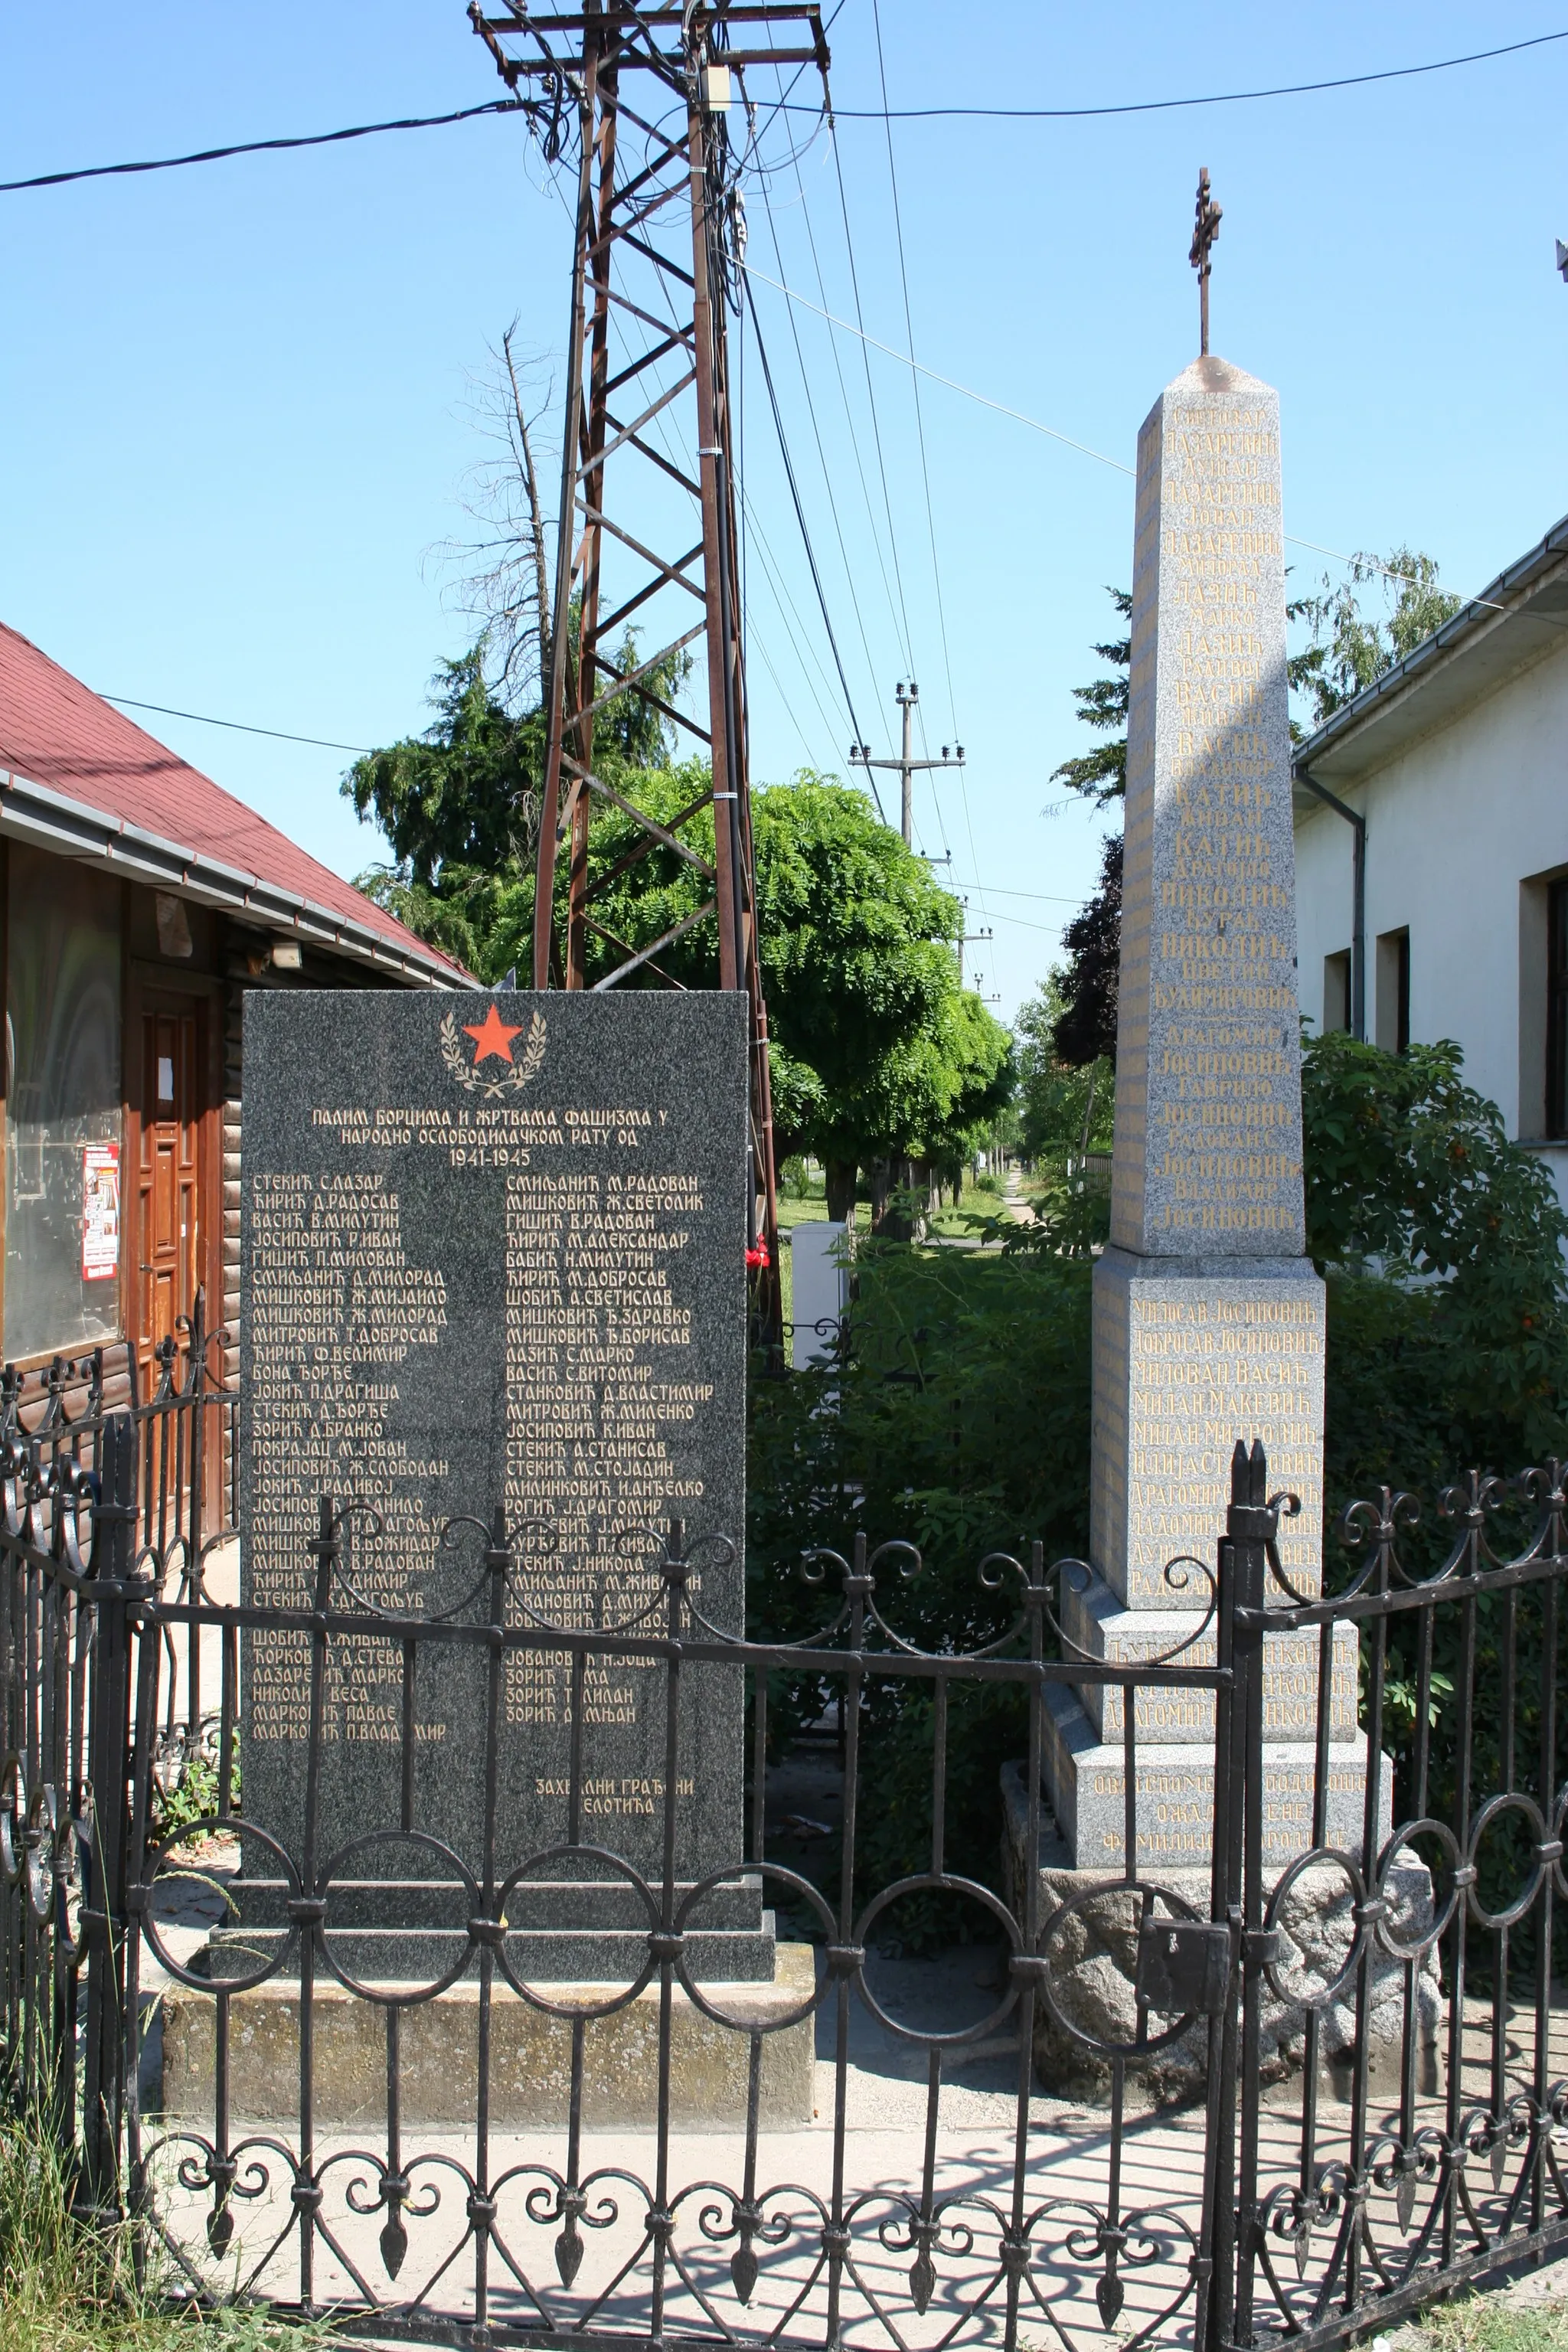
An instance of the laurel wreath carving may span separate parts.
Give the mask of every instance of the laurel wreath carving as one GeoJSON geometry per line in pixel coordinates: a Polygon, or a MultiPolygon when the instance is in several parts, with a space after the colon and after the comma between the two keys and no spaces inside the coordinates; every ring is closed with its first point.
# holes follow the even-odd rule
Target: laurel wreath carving
{"type": "Polygon", "coordinates": [[[488,1100],[500,1100],[506,1096],[521,1093],[536,1076],[543,1062],[548,1030],[542,1013],[536,1009],[532,1014],[523,1050],[511,1069],[493,1078],[484,1076],[467,1062],[460,1042],[460,1033],[453,1013],[448,1010],[442,1022],[439,1034],[442,1057],[448,1074],[466,1091],[488,1100]]]}

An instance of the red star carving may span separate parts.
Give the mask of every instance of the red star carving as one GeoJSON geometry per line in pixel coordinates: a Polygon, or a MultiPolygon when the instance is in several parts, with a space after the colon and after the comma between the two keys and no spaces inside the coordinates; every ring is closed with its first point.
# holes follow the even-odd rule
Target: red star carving
{"type": "Polygon", "coordinates": [[[521,1026],[509,1026],[500,1020],[498,1005],[491,1003],[482,1024],[464,1024],[465,1031],[476,1043],[474,1066],[476,1069],[493,1055],[510,1066],[513,1060],[510,1041],[521,1033],[521,1026]]]}

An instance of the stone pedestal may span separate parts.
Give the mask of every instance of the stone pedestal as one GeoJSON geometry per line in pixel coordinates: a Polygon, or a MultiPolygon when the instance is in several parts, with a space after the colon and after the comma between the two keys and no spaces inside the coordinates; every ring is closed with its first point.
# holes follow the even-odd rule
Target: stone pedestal
{"type": "MultiPolygon", "coordinates": [[[[1058,1685],[1047,1688],[1043,1725],[1045,1780],[1058,1822],[1079,1867],[1096,1877],[1124,1867],[1125,1749],[1121,1742],[1098,1742],[1083,1705],[1058,1685]]],[[[1210,1740],[1141,1744],[1137,1756],[1136,1860],[1139,1875],[1163,1884],[1169,1868],[1208,1869],[1213,1859],[1215,1749],[1210,1740]]],[[[1280,1868],[1311,1844],[1316,1750],[1304,1743],[1265,1741],[1263,1748],[1264,1863],[1280,1868]]],[[[1326,1843],[1355,1853],[1362,1840],[1365,1780],[1365,1735],[1330,1746],[1326,1843]]],[[[1379,1843],[1390,1832],[1386,1803],[1389,1774],[1381,1782],[1385,1800],[1379,1843]]]]}
{"type": "MultiPolygon", "coordinates": [[[[813,2120],[816,2012],[780,2026],[812,1999],[816,1957],[810,1946],[780,1945],[773,1982],[705,1985],[705,1995],[736,2022],[715,2024],[678,1988],[671,2021],[671,2119],[676,2129],[744,2129],[752,2027],[776,2027],[763,2038],[761,2126],[767,2131],[803,2128],[813,2120]]],[[[399,2058],[400,2110],[405,2128],[463,2129],[476,2123],[479,1986],[468,1979],[436,2000],[402,2008],[399,2058]]],[[[329,1979],[315,1987],[313,2095],[317,2128],[374,2136],[385,2129],[387,2083],[386,2011],[329,1979]]],[[[502,1984],[492,1993],[489,2122],[495,2132],[558,2130],[566,2125],[571,2079],[571,2024],[536,2010],[502,1984]]],[[[230,2105],[235,2123],[264,2124],[286,2137],[300,2095],[298,1980],[279,1979],[230,1996],[230,2105]]],[[[588,2022],[584,2033],[584,2124],[588,2130],[652,2128],[658,2117],[659,1988],[656,1981],[622,2010],[588,2022]]],[[[162,2106],[171,2119],[210,2119],[216,2077],[214,1998],[173,1983],[163,2000],[162,2106]]],[[[552,1984],[549,1997],[563,2006],[592,2005],[614,1995],[614,1986],[552,1984]]]]}
{"type": "MultiPolygon", "coordinates": [[[[1069,1589],[1064,1598],[1063,1624],[1074,1645],[1090,1656],[1116,1665],[1168,1655],[1181,1647],[1177,1666],[1213,1666],[1216,1656],[1215,1628],[1191,1611],[1125,1608],[1103,1580],[1094,1575],[1081,1592],[1069,1589]]],[[[1315,1630],[1268,1635],[1264,1653],[1264,1738],[1272,1741],[1315,1741],[1321,1639],[1315,1630]]],[[[1139,1743],[1212,1739],[1215,1716],[1214,1695],[1209,1689],[1143,1686],[1135,1689],[1135,1729],[1139,1743]]],[[[1355,1628],[1348,1623],[1336,1627],[1330,1735],[1336,1744],[1354,1738],[1357,1727],[1357,1643],[1355,1628]]],[[[1121,1742],[1123,1737],[1124,1693],[1119,1685],[1084,1681],[1077,1695],[1096,1739],[1121,1742]]]]}
{"type": "Polygon", "coordinates": [[[1090,1553],[1094,1565],[1126,1608],[1189,1610],[1204,1605],[1208,1590],[1199,1571],[1180,1587],[1167,1575],[1168,1564],[1186,1553],[1211,1573],[1230,1492],[1231,1457],[1237,1436],[1264,1441],[1272,1490],[1296,1493],[1300,1515],[1281,1524],[1280,1563],[1299,1589],[1317,1591],[1321,1562],[1324,1286],[1305,1257],[1241,1259],[1210,1251],[1174,1258],[1112,1244],[1094,1267],[1090,1553]]]}
{"type": "MultiPolygon", "coordinates": [[[[555,1880],[520,1885],[508,1899],[507,1957],[520,1979],[548,1986],[634,1980],[646,1958],[649,1923],[646,1906],[629,1900],[626,1887],[555,1880]]],[[[462,1885],[433,1881],[370,1880],[332,1883],[322,1931],[340,1967],[361,1981],[436,1983],[468,1946],[462,1885]]],[[[777,1971],[774,1914],[762,1907],[760,1877],[708,1891],[685,1936],[685,1965],[695,1982],[772,1984],[777,1971]]],[[[237,1877],[228,1888],[228,1920],[211,1938],[211,1967],[214,1976],[247,1977],[277,1955],[284,1938],[288,1889],[282,1882],[237,1877]]],[[[677,1906],[691,1889],[677,1883],[677,1906]]]]}

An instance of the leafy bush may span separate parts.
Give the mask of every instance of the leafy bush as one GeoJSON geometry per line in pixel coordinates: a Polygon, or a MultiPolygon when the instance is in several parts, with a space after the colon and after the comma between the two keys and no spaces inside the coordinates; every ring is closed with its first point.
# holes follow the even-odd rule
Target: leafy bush
{"type": "Polygon", "coordinates": [[[781,1197],[798,1202],[822,1197],[824,1187],[820,1175],[813,1175],[809,1163],[804,1156],[796,1155],[784,1160],[778,1171],[778,1190],[781,1197]]]}
{"type": "MultiPolygon", "coordinates": [[[[219,1810],[219,1779],[216,1758],[203,1750],[181,1759],[176,1770],[165,1780],[155,1772],[153,1786],[153,1824],[157,1836],[166,1837],[216,1815],[219,1810]]],[[[242,1810],[240,1762],[237,1752],[232,1762],[230,1808],[237,1814],[242,1810]]]]}
{"type": "MultiPolygon", "coordinates": [[[[1334,1034],[1309,1044],[1302,1061],[1309,1247],[1329,1276],[1325,1492],[1330,1588],[1339,1553],[1334,1523],[1345,1504],[1386,1484],[1420,1498],[1422,1517],[1402,1536],[1401,1559],[1411,1574],[1435,1573],[1458,1533],[1439,1507],[1445,1487],[1468,1471],[1502,1475],[1568,1451],[1568,1274],[1562,1251],[1568,1227],[1549,1173],[1536,1157],[1508,1139],[1497,1108],[1463,1083],[1460,1048],[1447,1042],[1396,1056],[1334,1034]]],[[[1474,1792],[1531,1785],[1541,1725],[1541,1595],[1527,1591],[1475,1604],[1473,1675],[1466,1696],[1462,1647],[1466,1611],[1449,1604],[1433,1612],[1428,1776],[1425,1798],[1415,1784],[1419,1625],[1415,1612],[1390,1621],[1384,1739],[1394,1757],[1396,1812],[1456,1816],[1461,1728],[1468,1729],[1474,1792]],[[1503,1696],[1511,1657],[1516,1696],[1512,1765],[1503,1755],[1503,1696]]],[[[1528,1878],[1524,1818],[1507,1814],[1480,1848],[1481,1897],[1492,1908],[1528,1878]]],[[[1525,1497],[1508,1496],[1492,1515],[1492,1542],[1502,1556],[1528,1542],[1535,1514],[1525,1497]]],[[[1528,1963],[1533,1945],[1533,1917],[1512,1938],[1515,1961],[1528,1963]]],[[[1475,1966],[1490,1966],[1491,1938],[1476,1937],[1475,1966]]]]}
{"type": "MultiPolygon", "coordinates": [[[[898,1538],[920,1548],[921,1572],[907,1579],[894,1562],[879,1578],[877,1602],[899,1634],[930,1651],[970,1649],[1001,1633],[1016,1612],[1016,1584],[990,1591],[978,1580],[979,1561],[997,1549],[1026,1558],[1031,1539],[1043,1539],[1049,1557],[1083,1550],[1087,1537],[1090,1266],[1079,1261],[926,1251],[905,1244],[869,1242],[857,1255],[852,1351],[846,1362],[752,1385],[747,1619],[754,1638],[779,1643],[816,1633],[835,1613],[836,1578],[813,1587],[799,1573],[803,1553],[820,1544],[847,1554],[857,1528],[875,1545],[898,1538]]],[[[931,1696],[901,1681],[872,1678],[863,1713],[859,1866],[866,1893],[930,1864],[931,1696]]],[[[1021,1748],[1026,1720],[1018,1693],[954,1690],[949,1732],[948,1850],[972,1875],[995,1883],[999,1765],[1021,1748]]],[[[818,1675],[778,1675],[769,1693],[774,1752],[843,1685],[818,1675]]],[[[900,1907],[902,1938],[962,1932],[953,1906],[926,1902],[915,1922],[900,1907]]],[[[821,1855],[831,1883],[837,1858],[830,1847],[821,1855]]]]}
{"type": "Polygon", "coordinates": [[[1394,1055],[1331,1032],[1304,1046],[1302,1088],[1308,1248],[1321,1270],[1353,1275],[1373,1268],[1389,1278],[1372,1295],[1405,1395],[1394,1410],[1447,1423],[1447,1462],[1478,1458],[1500,1466],[1568,1449],[1568,1271],[1563,1255],[1568,1226],[1550,1174],[1538,1158],[1508,1139],[1498,1108],[1462,1082],[1462,1050],[1449,1040],[1394,1055]],[[1408,1385],[1413,1360],[1424,1358],[1430,1374],[1441,1357],[1440,1402],[1429,1381],[1408,1385]]]}

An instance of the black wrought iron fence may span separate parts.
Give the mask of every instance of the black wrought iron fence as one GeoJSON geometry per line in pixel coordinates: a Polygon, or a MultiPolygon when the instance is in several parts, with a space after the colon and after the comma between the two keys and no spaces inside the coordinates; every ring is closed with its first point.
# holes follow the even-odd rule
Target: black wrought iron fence
{"type": "MultiPolygon", "coordinates": [[[[205,1294],[198,1289],[192,1314],[153,1349],[153,1378],[145,1394],[134,1348],[99,1348],[21,1371],[9,1363],[0,1370],[0,1466],[15,1496],[14,1516],[63,1543],[65,1521],[55,1513],[56,1497],[99,1492],[109,1432],[130,1430],[136,1570],[158,1599],[227,1601],[237,1597],[237,1388],[225,1378],[226,1328],[208,1329],[205,1294]],[[215,1562],[230,1570],[209,1592],[215,1562]]],[[[197,1750],[213,1714],[203,1688],[202,1644],[168,1638],[161,1690],[164,1714],[158,1743],[159,1769],[167,1774],[197,1750]]]]}
{"type": "Polygon", "coordinates": [[[86,2205],[135,2216],[150,2273],[172,2294],[353,2315],[378,2336],[431,2341],[936,2347],[972,2341],[1329,2345],[1416,2307],[1466,2278],[1568,2243],[1568,2046],[1552,1934],[1564,1885],[1555,1696],[1568,1500],[1554,1465],[1508,1491],[1531,1525],[1507,1553],[1493,1547],[1506,1490],[1481,1479],[1443,1499],[1453,1543],[1422,1576],[1410,1565],[1411,1499],[1387,1494],[1349,1516],[1360,1563],[1328,1601],[1287,1581],[1261,1450],[1239,1454],[1215,1565],[1172,1564],[1193,1631],[1163,1654],[1115,1665],[1073,1648],[1059,1601],[1080,1565],[994,1556],[979,1572],[1016,1601],[1009,1629],[971,1654],[921,1651],[899,1633],[899,1591],[920,1559],[903,1543],[816,1555],[822,1624],[793,1644],[756,1644],[704,1614],[699,1572],[722,1538],[674,1526],[646,1540],[642,1596],[611,1623],[565,1623],[531,1604],[526,1567],[539,1535],[497,1518],[454,1530],[468,1588],[414,1616],[377,1609],[355,1567],[374,1514],[323,1499],[300,1608],[219,1604],[143,1539],[139,1423],[109,1417],[91,1464],[35,1437],[12,1440],[0,1556],[5,1759],[0,1795],[5,2057],[12,2094],[42,2098],[80,2167],[86,2205]],[[930,1706],[929,1867],[868,1895],[857,1874],[865,1695],[878,1682],[930,1706]],[[972,1682],[1013,1682],[1027,1697],[1028,1752],[1013,1764],[1008,1859],[952,1851],[946,1822],[950,1700],[972,1682]],[[1063,1873],[1042,1788],[1052,1693],[1066,1685],[1115,1697],[1099,1766],[1119,1774],[1122,1853],[1114,1867],[1063,1873]],[[691,1710],[748,1697],[752,1757],[743,1838],[719,1868],[682,1876],[681,1757],[691,1710]],[[592,1689],[640,1673],[665,1743],[640,1846],[600,1830],[587,1729],[592,1689]],[[301,1799],[263,1819],[241,1746],[247,1643],[288,1642],[300,1663],[301,1799]],[[500,1801],[510,1688],[531,1663],[567,1678],[556,1835],[540,1838],[500,1801]],[[171,1808],[158,1769],[171,1664],[206,1643],[216,1654],[211,1804],[195,1819],[171,1808]],[[637,1922],[614,1982],[564,1982],[530,1891],[592,1881],[621,1891],[637,1922]],[[1205,1710],[1201,1872],[1164,1868],[1147,1798],[1173,1756],[1146,1735],[1173,1699],[1205,1710]],[[816,1750],[821,1821],[804,1821],[769,1754],[770,1677],[813,1675],[842,1739],[816,1750]],[[342,1659],[401,1694],[350,1820],[323,1809],[342,1753],[342,1659]],[[438,1654],[472,1670],[471,1786],[419,1763],[420,1694],[438,1654]],[[791,1919],[768,1984],[715,1976],[699,1955],[741,1885],[791,1919]],[[935,1963],[896,1958],[899,1906],[934,1894],[970,1911],[975,1940],[935,1963]],[[360,1954],[372,1895],[383,1921],[444,1938],[437,1964],[374,1977],[360,1954]],[[1093,2104],[1038,2080],[1068,2047],[1099,2073],[1093,2104]],[[1499,1659],[1497,1735],[1477,1745],[1478,1660],[1499,1659]],[[1308,1719],[1289,1756],[1276,1736],[1295,1675],[1308,1719]]]}
{"type": "Polygon", "coordinates": [[[192,1313],[153,1349],[151,1386],[145,1386],[133,1348],[101,1346],[23,1370],[6,1363],[0,1373],[0,1456],[14,1472],[27,1466],[47,1483],[63,1465],[95,1473],[109,1418],[128,1417],[136,1434],[139,1541],[163,1570],[198,1584],[206,1553],[235,1532],[237,1500],[236,1437],[239,1391],[225,1379],[224,1360],[230,1335],[225,1328],[208,1328],[205,1293],[198,1290],[192,1313]]]}

